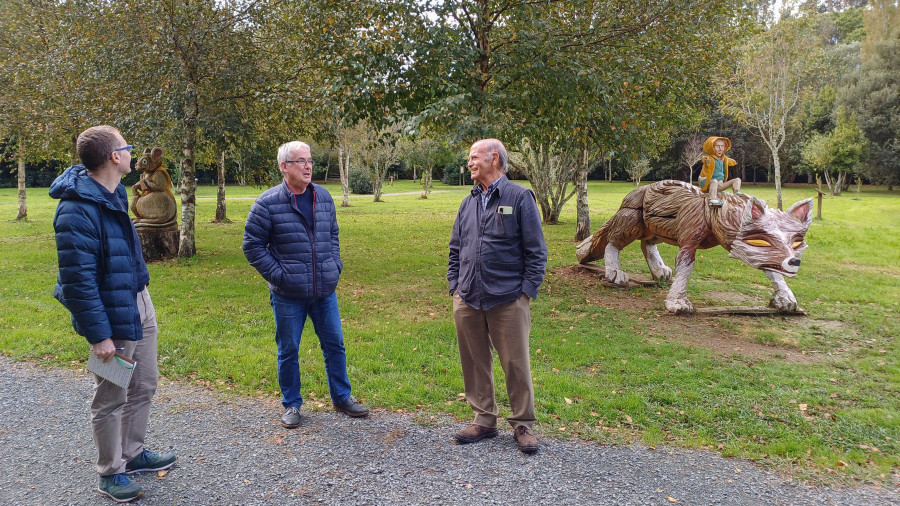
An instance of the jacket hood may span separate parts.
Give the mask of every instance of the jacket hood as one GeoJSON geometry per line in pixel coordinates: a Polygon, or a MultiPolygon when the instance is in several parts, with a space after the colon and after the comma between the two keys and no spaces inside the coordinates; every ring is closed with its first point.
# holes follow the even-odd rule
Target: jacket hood
{"type": "MultiPolygon", "coordinates": [[[[54,199],[76,199],[92,201],[105,206],[113,210],[127,212],[127,209],[123,209],[121,204],[110,200],[100,189],[98,184],[92,179],[84,165],[79,164],[70,167],[54,180],[50,187],[49,194],[54,199]]],[[[119,184],[116,190],[116,194],[121,202],[127,202],[127,195],[123,185],[119,184]]]]}
{"type": "Polygon", "coordinates": [[[731,142],[728,138],[715,136],[711,136],[705,141],[703,145],[703,149],[704,153],[710,156],[715,156],[714,147],[715,142],[719,140],[723,140],[726,146],[725,153],[729,151],[731,147],[731,142]]]}

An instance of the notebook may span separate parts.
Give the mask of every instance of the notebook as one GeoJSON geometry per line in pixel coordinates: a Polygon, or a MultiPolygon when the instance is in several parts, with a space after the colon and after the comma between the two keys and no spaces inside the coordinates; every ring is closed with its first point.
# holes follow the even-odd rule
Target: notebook
{"type": "Polygon", "coordinates": [[[127,389],[129,385],[137,363],[133,360],[117,353],[108,361],[104,361],[91,352],[89,358],[87,365],[87,370],[105,379],[122,388],[127,389]]]}

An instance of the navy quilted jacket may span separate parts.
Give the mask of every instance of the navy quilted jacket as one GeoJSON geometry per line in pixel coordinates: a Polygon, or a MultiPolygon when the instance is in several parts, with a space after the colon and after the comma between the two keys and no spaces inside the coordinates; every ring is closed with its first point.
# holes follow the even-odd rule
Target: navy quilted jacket
{"type": "Polygon", "coordinates": [[[331,295],[336,289],[343,266],[340,257],[339,232],[334,201],[326,189],[318,184],[312,184],[307,188],[313,191],[313,218],[308,225],[298,209],[286,184],[282,183],[266,191],[257,199],[248,215],[242,247],[248,261],[268,283],[271,290],[285,297],[297,299],[321,299],[331,295]]]}
{"type": "Polygon", "coordinates": [[[139,240],[128,213],[127,193],[123,185],[119,184],[115,194],[109,194],[92,179],[83,165],[75,165],[63,172],[50,187],[50,196],[60,200],[53,222],[58,252],[59,276],[53,295],[71,312],[74,329],[91,343],[97,343],[109,338],[124,340],[142,340],[142,328],[135,295],[149,283],[149,273],[144,261],[139,240]]]}
{"type": "Polygon", "coordinates": [[[449,294],[457,290],[463,301],[475,308],[487,310],[500,304],[516,300],[524,293],[533,300],[537,297],[539,287],[543,282],[548,254],[542,229],[540,213],[532,191],[511,181],[504,175],[488,201],[486,210],[482,210],[482,188],[477,184],[461,203],[451,236],[448,270],[449,294]],[[508,212],[500,214],[501,207],[508,212]]]}

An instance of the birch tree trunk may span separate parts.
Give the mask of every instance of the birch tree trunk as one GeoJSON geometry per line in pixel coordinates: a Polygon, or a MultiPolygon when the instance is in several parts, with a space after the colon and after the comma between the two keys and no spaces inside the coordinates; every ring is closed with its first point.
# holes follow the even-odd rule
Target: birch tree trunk
{"type": "Polygon", "coordinates": [[[828,187],[829,191],[832,195],[836,195],[835,192],[831,179],[830,173],[826,170],[823,172],[827,187],[828,187]]]}
{"type": "Polygon", "coordinates": [[[70,153],[71,165],[75,165],[80,163],[80,158],[77,151],[77,142],[78,134],[76,129],[76,133],[73,133],[70,138],[70,153]]]}
{"type": "Polygon", "coordinates": [[[426,166],[428,167],[423,168],[422,174],[423,186],[423,192],[421,198],[426,200],[431,191],[432,176],[432,172],[433,168],[430,166],[426,166]]]}
{"type": "Polygon", "coordinates": [[[18,210],[16,220],[21,220],[27,218],[27,206],[25,180],[25,145],[24,140],[20,135],[19,142],[19,147],[17,155],[17,175],[18,197],[18,210]]]}
{"type": "Polygon", "coordinates": [[[777,199],[777,210],[783,210],[781,180],[780,159],[777,149],[772,151],[773,157],[773,162],[774,176],[777,199]]]}
{"type": "Polygon", "coordinates": [[[339,142],[338,152],[339,172],[343,195],[342,207],[350,207],[349,198],[349,173],[350,151],[349,145],[344,137],[339,142]]]}
{"type": "Polygon", "coordinates": [[[563,205],[575,194],[576,189],[568,190],[568,185],[572,182],[578,166],[577,158],[578,154],[563,150],[558,150],[549,142],[533,143],[526,141],[521,144],[520,149],[512,154],[510,159],[515,168],[524,174],[531,183],[534,194],[541,211],[543,224],[557,224],[563,205]]]}
{"type": "Polygon", "coordinates": [[[218,182],[217,197],[217,204],[214,222],[229,222],[226,213],[225,186],[225,151],[223,150],[220,157],[217,173],[218,182]]]}
{"type": "Polygon", "coordinates": [[[184,258],[196,256],[195,231],[195,204],[196,190],[195,167],[195,153],[197,134],[198,106],[196,91],[193,86],[190,86],[187,93],[186,113],[183,123],[185,129],[182,168],[181,194],[182,218],[178,256],[184,258]]]}
{"type": "Polygon", "coordinates": [[[373,202],[382,202],[381,198],[383,183],[389,166],[385,162],[383,170],[381,167],[382,163],[374,163],[372,169],[370,169],[372,177],[373,195],[373,202]]]}
{"type": "Polygon", "coordinates": [[[576,199],[577,221],[575,239],[577,241],[582,241],[591,235],[590,215],[589,212],[587,182],[589,170],[589,154],[587,149],[582,149],[581,165],[576,173],[575,181],[576,193],[576,199]]]}

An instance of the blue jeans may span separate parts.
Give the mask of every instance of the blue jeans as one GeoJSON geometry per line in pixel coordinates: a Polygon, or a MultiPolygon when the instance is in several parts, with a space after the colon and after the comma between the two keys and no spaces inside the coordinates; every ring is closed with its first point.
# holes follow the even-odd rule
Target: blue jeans
{"type": "Polygon", "coordinates": [[[351,386],[347,373],[346,358],[336,293],[320,300],[290,299],[270,291],[270,301],[275,319],[279,385],[283,396],[282,404],[286,408],[302,406],[301,383],[298,356],[298,350],[307,316],[312,320],[323,354],[331,399],[335,403],[344,403],[351,394],[351,386]]]}

